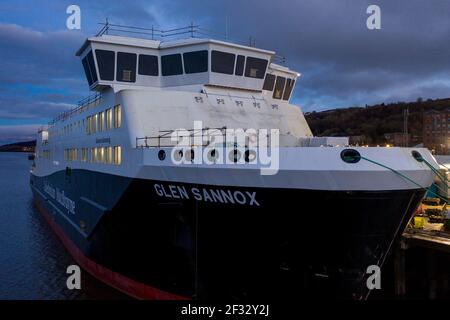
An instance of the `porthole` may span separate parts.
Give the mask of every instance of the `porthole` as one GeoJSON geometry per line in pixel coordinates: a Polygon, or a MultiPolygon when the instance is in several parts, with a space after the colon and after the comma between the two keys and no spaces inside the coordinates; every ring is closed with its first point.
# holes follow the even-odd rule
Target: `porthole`
{"type": "Polygon", "coordinates": [[[177,162],[181,161],[181,160],[183,157],[183,150],[181,149],[177,150],[179,151],[175,150],[174,154],[173,152],[174,160],[177,162]]]}
{"type": "Polygon", "coordinates": [[[415,160],[419,162],[423,162],[424,160],[422,156],[418,151],[414,150],[411,153],[415,160]]]}
{"type": "Polygon", "coordinates": [[[218,157],[218,153],[216,149],[213,149],[209,151],[207,157],[208,155],[208,160],[212,162],[215,162],[216,161],[218,157]]]}
{"type": "Polygon", "coordinates": [[[158,157],[160,161],[161,161],[165,160],[166,156],[166,152],[164,150],[160,150],[158,153],[158,157]]]}
{"type": "Polygon", "coordinates": [[[341,153],[340,155],[342,160],[347,163],[356,163],[360,161],[361,157],[360,153],[356,150],[352,149],[344,149],[341,153]]]}
{"type": "Polygon", "coordinates": [[[239,150],[235,149],[231,151],[230,150],[229,156],[229,160],[235,163],[237,163],[241,157],[241,152],[239,150]]]}
{"type": "Polygon", "coordinates": [[[189,149],[191,150],[187,150],[185,154],[186,160],[189,161],[193,161],[195,156],[195,153],[193,149],[189,149]]]}
{"type": "Polygon", "coordinates": [[[252,162],[256,160],[256,151],[254,150],[246,150],[244,156],[245,162],[250,163],[248,162],[252,162]]]}

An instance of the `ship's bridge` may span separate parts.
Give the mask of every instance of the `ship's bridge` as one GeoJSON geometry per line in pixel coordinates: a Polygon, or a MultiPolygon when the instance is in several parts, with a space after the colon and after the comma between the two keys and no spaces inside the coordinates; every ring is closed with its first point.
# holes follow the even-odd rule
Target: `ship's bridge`
{"type": "Polygon", "coordinates": [[[216,40],[194,38],[164,42],[162,41],[103,34],[103,35],[88,38],[76,54],[81,58],[87,80],[91,90],[101,91],[108,87],[132,86],[154,88],[169,88],[182,86],[186,89],[196,90],[207,86],[231,88],[257,92],[261,92],[271,98],[289,100],[295,81],[299,74],[284,67],[271,63],[275,52],[216,40]]]}

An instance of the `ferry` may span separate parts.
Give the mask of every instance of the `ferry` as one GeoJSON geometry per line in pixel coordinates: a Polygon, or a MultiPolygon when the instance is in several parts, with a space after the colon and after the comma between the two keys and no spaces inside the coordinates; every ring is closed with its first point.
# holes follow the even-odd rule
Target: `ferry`
{"type": "Polygon", "coordinates": [[[400,235],[434,178],[433,167],[439,168],[430,152],[425,148],[371,147],[348,146],[348,138],[314,137],[299,106],[292,103],[292,92],[301,74],[279,63],[273,51],[206,37],[195,37],[192,25],[186,38],[166,38],[150,39],[111,32],[114,26],[107,24],[97,35],[87,38],[75,54],[80,58],[89,88],[94,93],[72,109],[61,114],[38,132],[35,158],[31,169],[30,184],[36,206],[80,266],[101,281],[137,299],[189,300],[294,298],[302,296],[356,299],[366,299],[371,291],[366,284],[373,266],[382,267],[396,238],[400,235]],[[242,132],[248,135],[239,141],[242,132]]]}

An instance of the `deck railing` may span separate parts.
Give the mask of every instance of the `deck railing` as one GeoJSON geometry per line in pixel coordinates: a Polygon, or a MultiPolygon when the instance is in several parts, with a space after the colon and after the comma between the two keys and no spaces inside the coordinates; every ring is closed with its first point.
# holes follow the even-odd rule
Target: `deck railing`
{"type": "Polygon", "coordinates": [[[95,93],[81,100],[77,103],[77,106],[60,114],[53,119],[53,120],[49,122],[49,126],[51,126],[57,123],[57,122],[64,121],[70,118],[76,114],[78,114],[98,105],[101,101],[102,97],[101,93],[95,93]]]}
{"type": "MultiPolygon", "coordinates": [[[[187,26],[176,28],[166,29],[162,29],[153,25],[149,28],[117,24],[112,24],[107,19],[104,23],[98,23],[102,26],[96,36],[111,35],[125,36],[127,35],[147,39],[163,41],[169,40],[191,38],[212,38],[225,41],[231,41],[240,44],[252,47],[256,47],[256,40],[252,35],[247,38],[242,38],[230,37],[227,31],[224,33],[219,32],[202,27],[192,22],[187,26]]],[[[276,59],[278,63],[284,64],[286,60],[283,56],[275,56],[274,59],[276,59]]]]}
{"type": "Polygon", "coordinates": [[[225,144],[226,144],[226,127],[220,128],[211,128],[193,129],[179,130],[181,129],[173,130],[160,130],[160,135],[154,136],[136,137],[136,148],[152,148],[173,147],[179,144],[180,139],[187,138],[189,141],[188,146],[193,147],[198,146],[202,146],[204,147],[209,145],[212,141],[204,141],[203,137],[206,131],[209,137],[222,136],[225,144]],[[200,145],[196,144],[198,137],[203,138],[200,145]],[[179,140],[173,141],[173,135],[174,133],[179,140]]]}
{"type": "Polygon", "coordinates": [[[101,36],[105,34],[119,35],[128,34],[137,35],[154,40],[160,40],[177,37],[178,36],[185,36],[193,38],[200,33],[201,28],[193,23],[188,26],[183,27],[164,30],[154,27],[148,28],[133,26],[114,24],[110,23],[107,21],[104,23],[99,23],[104,26],[101,29],[97,34],[97,36],[101,36]]]}

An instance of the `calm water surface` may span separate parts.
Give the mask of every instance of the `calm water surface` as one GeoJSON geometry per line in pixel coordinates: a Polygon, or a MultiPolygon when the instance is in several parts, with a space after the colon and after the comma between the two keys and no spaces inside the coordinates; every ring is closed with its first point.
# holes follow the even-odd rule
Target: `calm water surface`
{"type": "Polygon", "coordinates": [[[29,184],[29,172],[31,164],[26,153],[0,153],[0,299],[122,299],[127,297],[98,281],[82,270],[82,290],[69,290],[66,286],[67,275],[66,270],[67,266],[75,263],[60,241],[40,215],[32,201],[32,195],[29,184]]]}

